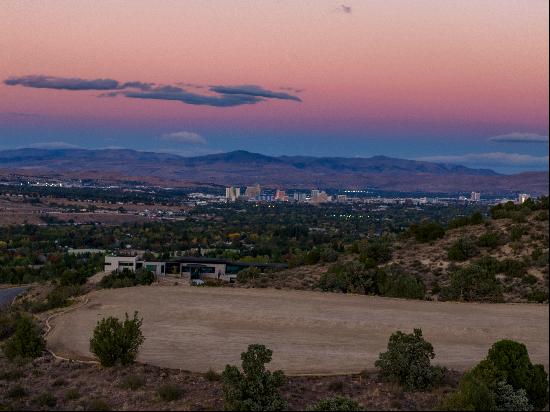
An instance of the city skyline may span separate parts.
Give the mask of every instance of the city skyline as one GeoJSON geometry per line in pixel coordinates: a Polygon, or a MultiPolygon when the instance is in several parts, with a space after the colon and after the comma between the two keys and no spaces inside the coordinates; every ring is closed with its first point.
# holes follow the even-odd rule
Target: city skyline
{"type": "Polygon", "coordinates": [[[0,149],[23,147],[116,147],[169,152],[190,156],[241,149],[272,155],[355,156],[366,157],[378,155],[452,163],[510,173],[532,170],[548,170],[548,2],[519,3],[510,1],[466,2],[357,2],[307,1],[298,3],[244,2],[221,5],[215,2],[162,3],[153,9],[143,1],[96,4],[92,2],[25,3],[5,1],[0,12],[5,23],[0,29],[0,49],[7,58],[0,68],[0,149]]]}

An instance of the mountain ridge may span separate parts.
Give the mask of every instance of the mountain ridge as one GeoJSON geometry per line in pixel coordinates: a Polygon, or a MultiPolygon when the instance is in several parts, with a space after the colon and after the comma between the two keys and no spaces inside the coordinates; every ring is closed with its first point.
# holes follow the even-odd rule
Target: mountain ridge
{"type": "Polygon", "coordinates": [[[369,157],[352,157],[272,156],[240,150],[223,153],[186,157],[175,154],[128,149],[30,148],[0,150],[0,168],[3,174],[15,173],[35,175],[57,175],[71,177],[85,177],[92,176],[97,179],[111,179],[118,180],[132,178],[169,185],[192,186],[199,183],[222,185],[245,185],[259,183],[265,186],[294,188],[299,187],[361,188],[372,187],[384,190],[440,192],[483,191],[490,193],[530,192],[535,194],[548,193],[548,172],[528,172],[511,175],[500,174],[492,170],[471,168],[460,165],[395,158],[380,155],[369,157]]]}

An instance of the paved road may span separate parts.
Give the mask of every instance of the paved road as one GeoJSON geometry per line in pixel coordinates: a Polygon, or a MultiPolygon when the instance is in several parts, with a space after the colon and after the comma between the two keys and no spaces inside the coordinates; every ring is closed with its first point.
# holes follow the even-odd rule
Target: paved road
{"type": "Polygon", "coordinates": [[[27,287],[13,287],[15,288],[0,289],[0,307],[3,307],[11,304],[11,303],[15,297],[27,289],[27,287]]]}
{"type": "Polygon", "coordinates": [[[62,356],[90,359],[89,340],[97,321],[106,316],[124,317],[125,311],[131,316],[136,309],[143,318],[143,332],[146,339],[137,359],[156,365],[204,372],[211,368],[221,371],[227,363],[240,364],[240,354],[250,343],[264,343],[274,351],[271,367],[280,368],[291,374],[349,373],[372,368],[379,353],[385,350],[390,334],[398,330],[409,332],[419,326],[436,351],[436,363],[456,369],[466,369],[480,361],[493,343],[499,339],[508,338],[524,342],[533,360],[542,363],[548,368],[549,334],[548,305],[516,304],[488,304],[412,301],[355,295],[266,289],[200,288],[185,286],[144,286],[92,292],[86,305],[53,319],[53,330],[48,336],[49,347],[62,356]]]}

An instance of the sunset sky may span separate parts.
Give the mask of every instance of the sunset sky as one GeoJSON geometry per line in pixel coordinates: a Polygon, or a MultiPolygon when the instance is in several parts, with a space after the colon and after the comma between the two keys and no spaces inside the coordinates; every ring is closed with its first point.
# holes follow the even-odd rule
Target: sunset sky
{"type": "Polygon", "coordinates": [[[43,1],[27,2],[3,0],[0,4],[0,149],[27,147],[116,147],[170,152],[189,156],[241,149],[273,155],[362,156],[382,155],[456,163],[508,172],[548,169],[549,1],[461,0],[404,1],[396,0],[326,1],[229,1],[43,1]]]}

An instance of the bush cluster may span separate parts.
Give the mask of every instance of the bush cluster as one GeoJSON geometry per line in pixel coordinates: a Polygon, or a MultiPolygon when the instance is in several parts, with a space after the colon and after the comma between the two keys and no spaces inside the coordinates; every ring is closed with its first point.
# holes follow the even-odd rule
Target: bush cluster
{"type": "Polygon", "coordinates": [[[478,225],[483,223],[484,221],[483,216],[480,212],[476,212],[472,214],[472,215],[464,217],[460,217],[452,220],[449,224],[449,229],[453,229],[466,226],[473,225],[478,225]]]}
{"type": "Polygon", "coordinates": [[[111,274],[104,276],[99,285],[104,288],[115,288],[130,287],[138,285],[149,285],[153,283],[155,279],[154,274],[150,271],[143,269],[139,269],[134,272],[124,268],[121,272],[114,271],[111,274]]]}
{"type": "Polygon", "coordinates": [[[320,278],[316,286],[325,291],[334,291],[348,293],[371,294],[392,297],[418,299],[422,299],[425,295],[425,287],[421,280],[404,272],[402,268],[396,265],[374,269],[369,269],[362,263],[355,261],[332,265],[320,278]]]}
{"type": "Polygon", "coordinates": [[[472,264],[456,270],[451,274],[451,281],[449,286],[442,288],[440,297],[443,300],[474,301],[493,302],[500,302],[503,300],[501,284],[495,276],[494,272],[481,264],[472,264]]]}

